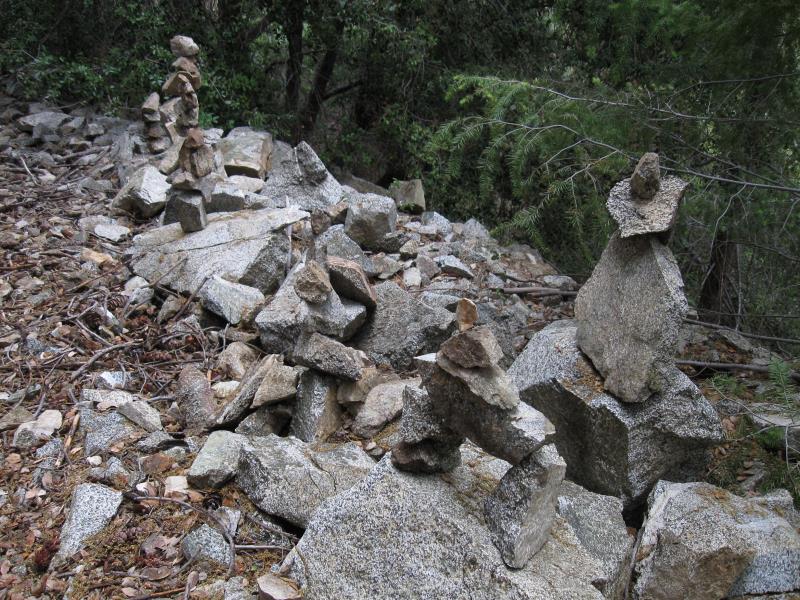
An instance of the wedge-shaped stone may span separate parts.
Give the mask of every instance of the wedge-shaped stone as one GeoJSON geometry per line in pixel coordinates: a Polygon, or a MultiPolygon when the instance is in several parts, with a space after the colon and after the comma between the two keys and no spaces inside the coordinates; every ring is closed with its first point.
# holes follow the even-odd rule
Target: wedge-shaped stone
{"type": "Polygon", "coordinates": [[[144,217],[151,217],[159,213],[165,206],[167,199],[166,195],[170,186],[165,175],[159,172],[159,170],[151,165],[146,165],[134,173],[112,201],[112,206],[119,209],[137,213],[144,217]]]}
{"type": "Polygon", "coordinates": [[[241,449],[246,440],[245,436],[222,430],[211,433],[200,451],[195,458],[187,474],[187,481],[196,488],[219,488],[235,476],[241,449]]]}
{"type": "Polygon", "coordinates": [[[204,281],[216,275],[228,280],[257,288],[264,293],[272,293],[283,278],[289,246],[288,238],[282,230],[285,226],[306,218],[308,213],[295,209],[267,209],[256,211],[209,214],[207,228],[189,235],[184,234],[178,224],[167,225],[136,236],[132,250],[134,272],[150,281],[160,279],[160,283],[180,292],[195,293],[204,281]]]}
{"type": "Polygon", "coordinates": [[[669,384],[662,393],[654,395],[644,403],[623,403],[602,391],[602,381],[576,346],[576,325],[570,321],[560,321],[550,325],[534,336],[507,372],[518,389],[522,400],[544,413],[555,426],[555,444],[567,464],[567,477],[592,491],[622,498],[627,509],[640,504],[658,479],[689,480],[699,478],[705,471],[708,448],[723,440],[722,428],[715,410],[686,375],[674,368],[668,374],[669,384]]]}
{"type": "Polygon", "coordinates": [[[336,400],[337,390],[337,381],[331,376],[312,370],[307,370],[300,376],[298,386],[294,412],[290,426],[290,434],[305,442],[324,441],[340,428],[342,421],[342,412],[336,400]]]}
{"type": "Polygon", "coordinates": [[[620,237],[625,238],[643,234],[667,232],[673,227],[677,219],[678,210],[689,184],[677,177],[668,176],[660,180],[660,188],[652,198],[643,200],[634,196],[631,190],[631,180],[627,179],[617,183],[612,189],[606,204],[611,215],[620,227],[620,237]]]}
{"type": "Polygon", "coordinates": [[[357,194],[351,194],[345,225],[345,233],[364,248],[375,249],[380,249],[384,236],[395,231],[397,216],[397,212],[394,201],[390,198],[373,194],[357,194]]]}
{"type": "Polygon", "coordinates": [[[340,296],[360,303],[371,309],[376,307],[377,301],[375,293],[362,267],[357,262],[329,255],[326,260],[329,271],[329,278],[332,286],[340,296]]]}
{"type": "Polygon", "coordinates": [[[347,346],[333,339],[315,332],[304,332],[297,341],[292,354],[292,358],[296,363],[346,380],[355,381],[361,378],[366,361],[363,352],[347,346]]]}
{"type": "Polygon", "coordinates": [[[590,278],[578,293],[575,306],[575,318],[577,325],[577,343],[603,377],[605,389],[625,402],[643,402],[654,392],[665,389],[672,364],[682,320],[688,309],[679,268],[670,250],[653,236],[624,239],[615,234],[604,251],[590,278]]]}
{"type": "Polygon", "coordinates": [[[218,276],[215,276],[208,280],[198,294],[204,308],[222,317],[232,325],[236,325],[242,322],[251,321],[254,315],[264,304],[265,298],[261,291],[253,287],[229,281],[218,276]]]}
{"type": "Polygon", "coordinates": [[[354,443],[332,446],[313,447],[293,437],[282,438],[275,435],[251,438],[242,448],[238,465],[237,484],[257,507],[268,514],[280,517],[299,527],[305,527],[321,504],[329,498],[346,491],[366,476],[376,463],[354,443]]]}
{"type": "Polygon", "coordinates": [[[336,204],[342,199],[344,192],[341,186],[327,170],[322,162],[310,146],[305,142],[301,142],[298,146],[285,152],[281,152],[274,163],[261,194],[274,199],[288,198],[292,206],[297,206],[305,210],[323,209],[336,204]]]}
{"type": "Polygon", "coordinates": [[[61,532],[59,549],[53,560],[52,567],[58,567],[62,565],[84,546],[86,540],[104,529],[115,515],[122,501],[122,493],[100,484],[85,483],[77,486],[72,497],[72,501],[68,515],[61,532]]]}

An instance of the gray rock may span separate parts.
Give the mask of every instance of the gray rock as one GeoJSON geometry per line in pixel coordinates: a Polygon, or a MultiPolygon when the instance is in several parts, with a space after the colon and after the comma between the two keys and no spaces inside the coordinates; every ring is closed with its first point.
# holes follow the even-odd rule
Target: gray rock
{"type": "Polygon", "coordinates": [[[288,198],[292,205],[307,210],[322,209],[336,204],[342,199],[344,192],[343,188],[327,170],[322,162],[306,142],[301,142],[298,146],[279,156],[277,161],[273,161],[273,166],[261,194],[271,198],[288,198]]]}
{"type": "Polygon", "coordinates": [[[561,290],[568,291],[577,290],[579,286],[571,277],[564,275],[546,275],[541,278],[542,282],[545,286],[561,290]]]}
{"type": "Polygon", "coordinates": [[[314,331],[345,341],[351,338],[366,320],[366,310],[364,306],[348,300],[343,300],[333,291],[329,293],[326,301],[320,304],[308,304],[297,295],[294,284],[304,263],[298,263],[287,276],[282,286],[264,309],[257,315],[255,322],[260,334],[262,346],[268,352],[285,353],[290,351],[303,330],[314,331]]]}
{"type": "Polygon", "coordinates": [[[677,177],[668,176],[661,180],[660,189],[653,197],[645,200],[636,197],[631,186],[631,180],[624,180],[618,183],[612,188],[607,201],[607,209],[619,226],[620,237],[625,238],[645,234],[665,232],[671,230],[677,219],[678,210],[689,184],[677,177]]]}
{"type": "Polygon", "coordinates": [[[32,132],[37,127],[43,127],[54,132],[64,123],[71,119],[70,115],[64,113],[53,111],[42,111],[20,117],[17,122],[22,131],[32,132]]]}
{"type": "Polygon", "coordinates": [[[249,368],[257,360],[259,355],[257,351],[246,343],[240,341],[236,341],[229,344],[218,356],[216,365],[216,369],[224,375],[236,380],[241,380],[249,368]]]}
{"type": "Polygon", "coordinates": [[[112,207],[127,211],[137,212],[144,217],[151,217],[159,213],[165,206],[167,199],[166,194],[170,186],[167,182],[167,178],[154,167],[150,165],[145,165],[134,173],[112,201],[112,207]]]}
{"type": "Polygon", "coordinates": [[[354,381],[360,379],[365,365],[365,358],[362,352],[346,346],[340,342],[317,333],[304,332],[298,340],[292,353],[292,357],[295,363],[344,379],[354,381]]]}
{"type": "Polygon", "coordinates": [[[232,559],[232,554],[230,546],[224,535],[217,530],[206,524],[203,524],[186,535],[181,542],[181,549],[184,555],[188,559],[199,560],[206,560],[227,567],[230,563],[232,559]]]}
{"type": "Polygon", "coordinates": [[[347,235],[363,247],[370,249],[380,249],[384,236],[395,231],[397,216],[397,212],[394,201],[390,198],[371,194],[356,194],[350,203],[344,227],[347,235]]]}
{"type": "Polygon", "coordinates": [[[210,383],[203,372],[191,365],[187,365],[182,370],[178,378],[175,394],[178,408],[182,416],[186,429],[193,431],[203,430],[215,424],[216,414],[218,409],[210,383]]]}
{"type": "Polygon", "coordinates": [[[556,516],[556,503],[559,490],[565,474],[566,465],[553,444],[547,444],[507,471],[493,493],[486,499],[485,510],[488,527],[505,563],[512,568],[523,568],[542,547],[547,540],[556,516]]]}
{"type": "Polygon", "coordinates": [[[200,53],[199,47],[189,36],[177,35],[170,39],[170,48],[173,54],[177,57],[193,57],[200,53]]]}
{"type": "Polygon", "coordinates": [[[342,405],[347,407],[352,410],[352,406],[361,406],[365,401],[370,391],[376,386],[381,384],[399,380],[399,376],[390,371],[379,369],[373,366],[366,366],[362,372],[362,378],[357,381],[344,381],[340,382],[337,390],[337,402],[342,405]]]}
{"type": "Polygon", "coordinates": [[[143,439],[136,443],[136,448],[144,453],[149,454],[182,445],[184,442],[173,437],[164,431],[155,431],[143,439]]]}
{"type": "Polygon", "coordinates": [[[424,212],[421,216],[421,221],[424,226],[432,226],[437,234],[444,237],[452,233],[452,223],[445,217],[437,212],[424,212]]]}
{"type": "Polygon", "coordinates": [[[489,491],[493,489],[508,467],[504,462],[465,449],[463,465],[447,476],[406,474],[393,468],[389,457],[385,457],[360,483],[325,503],[314,515],[296,549],[288,556],[284,566],[301,585],[305,600],[340,598],[390,598],[397,600],[444,598],[451,600],[570,600],[601,599],[602,595],[591,582],[603,573],[600,564],[584,550],[566,522],[557,518],[548,542],[523,570],[511,570],[506,567],[491,539],[482,516],[482,506],[489,491]]]}
{"type": "Polygon", "coordinates": [[[163,429],[159,412],[143,400],[136,400],[121,404],[118,408],[118,412],[146,431],[151,432],[157,431],[163,429]]]}
{"type": "Polygon", "coordinates": [[[464,223],[461,234],[461,237],[467,240],[490,240],[491,236],[486,227],[474,218],[471,218],[464,223]]]}
{"type": "Polygon", "coordinates": [[[429,306],[391,282],[383,282],[373,287],[377,298],[377,309],[354,341],[354,345],[368,354],[375,363],[390,364],[397,370],[408,368],[414,356],[436,350],[454,328],[454,314],[441,308],[429,306]]]}
{"type": "Polygon", "coordinates": [[[138,483],[138,477],[127,469],[119,459],[115,457],[111,457],[104,466],[97,467],[90,469],[88,476],[92,481],[108,485],[115,488],[126,490],[138,483]]]}
{"type": "Polygon", "coordinates": [[[134,238],[132,267],[135,273],[151,281],[160,278],[161,283],[179,292],[194,293],[206,279],[216,275],[228,280],[257,288],[264,293],[272,293],[283,278],[289,242],[285,232],[275,233],[287,225],[308,217],[308,213],[293,209],[266,210],[219,213],[208,216],[208,226],[202,231],[187,235],[175,224],[164,226],[139,235],[134,238]]]}
{"type": "Polygon", "coordinates": [[[256,131],[248,127],[238,127],[233,129],[218,143],[217,148],[221,152],[223,166],[228,176],[243,175],[256,178],[263,179],[270,168],[273,148],[272,137],[269,133],[256,131]]]}
{"type": "Polygon", "coordinates": [[[630,181],[632,191],[635,197],[639,200],[650,200],[659,191],[660,185],[659,158],[657,153],[648,152],[641,157],[636,166],[630,181]]]}
{"type": "Polygon", "coordinates": [[[454,256],[450,255],[436,257],[436,262],[443,273],[459,277],[465,277],[471,279],[474,277],[473,272],[460,260],[454,256]]]}
{"type": "Polygon", "coordinates": [[[377,273],[372,261],[364,252],[359,245],[345,234],[343,225],[334,225],[317,238],[315,242],[315,253],[317,260],[321,260],[326,257],[337,257],[357,263],[367,275],[373,275],[377,273]]]}
{"type": "Polygon", "coordinates": [[[376,434],[397,417],[403,411],[404,395],[405,388],[409,386],[418,388],[421,383],[421,379],[408,379],[406,380],[394,381],[378,384],[370,390],[354,419],[351,429],[358,436],[367,438],[376,434]]]}
{"type": "Polygon", "coordinates": [[[392,185],[390,191],[398,208],[404,212],[415,213],[425,212],[426,204],[423,184],[420,179],[414,179],[405,181],[395,181],[392,185]]]}
{"type": "MultiPolygon", "coordinates": [[[[206,207],[207,213],[224,212],[233,212],[249,208],[246,201],[246,192],[230,181],[221,181],[215,185],[211,194],[210,199],[206,207]]],[[[263,180],[259,180],[263,184],[263,180]]]]}
{"type": "Polygon", "coordinates": [[[173,207],[176,221],[180,223],[181,229],[186,233],[190,233],[203,230],[207,225],[207,217],[202,194],[195,192],[180,191],[170,196],[169,202],[173,207]]]}
{"type": "Polygon", "coordinates": [[[670,250],[652,236],[622,239],[615,233],[604,251],[590,278],[581,289],[575,302],[575,317],[577,325],[577,343],[603,377],[605,389],[625,402],[643,402],[654,392],[665,389],[667,374],[671,369],[681,323],[688,309],[679,268],[670,250]]]}
{"type": "Polygon", "coordinates": [[[52,569],[63,565],[77,552],[81,549],[87,539],[103,530],[110,522],[115,515],[122,501],[122,493],[100,484],[85,483],[77,486],[74,491],[68,516],[61,531],[59,549],[51,564],[52,569]]]}
{"type": "Polygon", "coordinates": [[[654,489],[649,501],[649,512],[642,531],[636,554],[634,597],[638,599],[692,597],[735,597],[744,595],[800,591],[800,534],[784,519],[752,499],[745,499],[706,483],[698,482],[679,484],[663,481],[654,489]]]}
{"type": "Polygon", "coordinates": [[[315,449],[293,437],[282,438],[274,435],[250,439],[242,448],[238,466],[237,484],[257,507],[268,514],[280,517],[297,526],[305,527],[320,505],[327,499],[349,489],[369,473],[375,463],[366,453],[353,443],[315,449]]]}
{"type": "Polygon", "coordinates": [[[480,326],[468,330],[447,340],[440,348],[442,355],[459,366],[468,369],[490,367],[499,363],[503,356],[503,352],[491,330],[484,326],[480,326]]]}
{"type": "Polygon", "coordinates": [[[258,310],[264,305],[265,298],[261,291],[253,287],[228,281],[218,276],[214,276],[206,282],[198,294],[204,308],[220,316],[233,325],[250,321],[258,310]]]}
{"type": "Polygon", "coordinates": [[[628,585],[630,556],[635,539],[629,534],[622,515],[623,505],[619,498],[592,493],[571,481],[563,481],[558,493],[557,508],[559,515],[568,522],[584,549],[603,565],[604,574],[592,582],[608,599],[621,600],[628,585]]]}
{"type": "Polygon", "coordinates": [[[267,355],[249,368],[237,390],[234,398],[225,402],[224,406],[218,411],[218,415],[215,420],[215,424],[227,426],[241,419],[252,405],[256,394],[267,375],[278,361],[279,356],[273,355],[267,355]]]}
{"type": "Polygon", "coordinates": [[[235,432],[241,434],[249,436],[264,436],[272,434],[282,434],[287,428],[293,414],[293,407],[291,403],[280,403],[278,404],[270,404],[261,406],[244,418],[236,427],[235,432]]]}
{"type": "Polygon", "coordinates": [[[295,409],[290,428],[290,434],[296,436],[302,441],[309,442],[320,440],[324,441],[340,427],[342,418],[341,410],[336,400],[336,381],[331,377],[311,370],[303,372],[299,379],[295,409]]]}
{"type": "Polygon", "coordinates": [[[671,370],[665,392],[654,395],[643,403],[624,403],[602,392],[602,382],[575,344],[576,326],[570,320],[553,323],[535,335],[507,372],[519,391],[521,399],[545,414],[556,427],[555,442],[567,465],[567,477],[592,491],[622,498],[627,509],[642,502],[658,479],[688,480],[701,478],[707,461],[706,450],[723,439],[719,418],[713,408],[689,379],[677,369],[671,370]]]}
{"type": "Polygon", "coordinates": [[[333,288],[328,275],[324,268],[317,262],[313,260],[307,260],[304,266],[298,271],[297,276],[294,282],[294,288],[296,293],[302,300],[315,304],[320,304],[324,302],[333,288]]]}
{"type": "Polygon", "coordinates": [[[418,268],[414,267],[404,270],[403,275],[403,283],[406,288],[419,288],[422,284],[422,277],[421,273],[418,268]]]}
{"type": "Polygon", "coordinates": [[[55,431],[61,427],[63,419],[61,412],[57,410],[51,409],[42,412],[36,419],[19,424],[14,433],[12,444],[15,448],[28,449],[36,447],[50,440],[55,431]]]}
{"type": "Polygon", "coordinates": [[[332,286],[340,296],[362,304],[371,309],[377,305],[377,299],[374,291],[362,267],[356,262],[335,256],[328,256],[326,262],[329,272],[329,278],[332,286]]]}
{"type": "Polygon", "coordinates": [[[281,357],[273,355],[274,359],[264,376],[262,381],[255,393],[252,404],[253,408],[259,407],[265,405],[277,403],[294,398],[296,395],[299,370],[295,368],[283,364],[281,357]]]}
{"type": "Polygon", "coordinates": [[[428,279],[432,279],[441,273],[441,270],[435,260],[424,254],[420,254],[416,257],[415,264],[418,269],[419,269],[423,276],[427,277],[428,279]]]}
{"type": "Polygon", "coordinates": [[[131,421],[117,412],[99,413],[84,405],[80,410],[80,430],[85,432],[84,447],[85,456],[108,452],[111,446],[129,438],[140,429],[133,425],[131,421]]]}
{"type": "Polygon", "coordinates": [[[241,449],[246,440],[245,436],[222,430],[211,433],[200,451],[195,458],[187,474],[187,480],[194,488],[218,488],[222,486],[235,476],[241,449]]]}
{"type": "Polygon", "coordinates": [[[372,257],[372,260],[375,271],[380,279],[389,279],[397,273],[401,271],[404,267],[403,263],[388,255],[382,253],[372,257]]]}

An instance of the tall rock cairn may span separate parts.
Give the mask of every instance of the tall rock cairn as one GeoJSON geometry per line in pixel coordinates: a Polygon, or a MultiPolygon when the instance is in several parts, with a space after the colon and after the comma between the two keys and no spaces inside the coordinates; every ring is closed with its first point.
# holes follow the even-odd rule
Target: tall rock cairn
{"type": "Polygon", "coordinates": [[[577,343],[603,377],[605,389],[624,402],[635,403],[646,401],[653,393],[665,391],[670,371],[675,369],[674,358],[680,327],[688,309],[680,271],[671,251],[664,243],[677,218],[678,209],[688,184],[677,177],[660,178],[658,154],[647,153],[639,161],[631,178],[621,181],[612,189],[607,202],[608,210],[619,226],[586,284],[582,288],[576,300],[577,343]]]}
{"type": "Polygon", "coordinates": [[[198,127],[199,121],[199,106],[197,91],[202,86],[202,80],[197,63],[200,48],[190,37],[178,35],[170,39],[170,48],[176,59],[171,66],[171,72],[162,87],[162,96],[154,91],[146,100],[141,108],[149,150],[154,153],[164,152],[173,144],[186,137],[190,129],[198,127]]]}

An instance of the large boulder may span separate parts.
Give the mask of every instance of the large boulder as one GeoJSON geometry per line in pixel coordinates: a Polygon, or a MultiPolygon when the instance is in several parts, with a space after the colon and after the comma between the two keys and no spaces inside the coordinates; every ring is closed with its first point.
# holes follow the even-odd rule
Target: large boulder
{"type": "Polygon", "coordinates": [[[397,216],[397,212],[394,201],[390,198],[373,194],[352,194],[353,198],[350,201],[345,223],[345,233],[363,247],[371,249],[380,249],[385,235],[395,231],[397,216]]]}
{"type": "Polygon", "coordinates": [[[610,240],[590,278],[581,289],[575,302],[575,317],[577,325],[577,343],[603,377],[605,389],[625,402],[643,402],[654,392],[664,390],[671,367],[682,321],[688,309],[679,268],[670,250],[653,236],[640,236],[624,240],[616,233],[610,240]]]}
{"type": "Polygon", "coordinates": [[[339,202],[344,194],[343,188],[329,172],[311,147],[305,142],[301,142],[295,148],[279,153],[263,189],[261,194],[274,199],[288,198],[290,205],[299,207],[305,210],[323,209],[339,202]]]}
{"type": "Polygon", "coordinates": [[[272,293],[283,278],[289,247],[288,237],[282,230],[286,226],[306,218],[309,213],[290,208],[215,214],[208,216],[208,225],[204,230],[188,235],[184,234],[178,224],[167,225],[136,236],[131,251],[133,256],[132,267],[135,273],[151,281],[159,279],[161,284],[183,293],[195,293],[205,280],[217,275],[227,280],[256,288],[265,293],[272,293]]]}
{"type": "Polygon", "coordinates": [[[655,488],[649,500],[649,512],[642,531],[636,554],[634,597],[638,600],[677,598],[726,598],[757,594],[800,592],[800,534],[783,518],[766,507],[757,498],[743,498],[704,482],[674,483],[663,481],[655,488]]]}
{"type": "Polygon", "coordinates": [[[374,466],[374,461],[354,443],[314,448],[293,437],[282,438],[275,435],[255,437],[244,444],[239,457],[237,483],[257,507],[268,514],[282,518],[297,526],[306,527],[319,506],[327,499],[346,491],[365,477],[374,466]]]}
{"type": "Polygon", "coordinates": [[[545,414],[556,427],[554,442],[567,464],[567,477],[592,491],[622,498],[627,509],[640,504],[657,480],[665,478],[683,481],[701,478],[707,463],[707,449],[724,439],[717,413],[687,376],[674,367],[669,373],[664,391],[641,403],[625,403],[602,391],[602,382],[576,345],[576,325],[570,321],[559,321],[550,325],[535,335],[507,372],[519,391],[521,399],[545,414]]]}
{"type": "Polygon", "coordinates": [[[272,137],[269,133],[256,131],[248,127],[238,127],[233,129],[221,140],[217,146],[222,155],[222,162],[227,176],[243,175],[263,179],[270,168],[273,147],[272,137]]]}
{"type": "Polygon", "coordinates": [[[354,345],[368,354],[373,361],[379,364],[390,364],[396,371],[408,368],[414,356],[437,350],[439,346],[449,335],[455,327],[455,319],[454,314],[442,308],[427,305],[392,282],[387,281],[374,286],[377,302],[377,306],[371,318],[364,326],[354,341],[354,345]]]}
{"type": "Polygon", "coordinates": [[[409,600],[421,598],[446,598],[450,600],[583,600],[604,598],[592,583],[606,574],[603,565],[586,551],[566,521],[557,517],[547,543],[522,570],[506,568],[483,519],[483,504],[510,465],[465,446],[463,465],[445,476],[411,474],[396,470],[387,455],[365,478],[345,492],[328,500],[316,511],[296,549],[287,557],[284,567],[302,586],[305,600],[326,600],[332,598],[391,598],[395,600],[409,600]]]}
{"type": "Polygon", "coordinates": [[[164,207],[167,201],[167,193],[170,187],[166,176],[159,172],[159,170],[151,165],[145,165],[135,172],[117,194],[112,202],[112,207],[131,212],[135,212],[144,217],[151,217],[159,213],[164,207]]]}

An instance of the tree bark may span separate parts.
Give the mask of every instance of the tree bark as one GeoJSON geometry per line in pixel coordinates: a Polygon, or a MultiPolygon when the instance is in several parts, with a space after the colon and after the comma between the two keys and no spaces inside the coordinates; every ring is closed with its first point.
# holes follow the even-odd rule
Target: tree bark
{"type": "Polygon", "coordinates": [[[739,324],[740,318],[740,305],[739,248],[737,244],[730,241],[727,232],[719,229],[714,240],[707,274],[702,287],[698,307],[698,312],[701,318],[709,322],[736,328],[739,324]]]}
{"type": "Polygon", "coordinates": [[[339,45],[344,26],[342,22],[337,24],[335,38],[330,41],[325,52],[316,67],[312,86],[299,119],[301,135],[307,138],[313,131],[321,108],[326,96],[327,87],[331,79],[336,62],[338,58],[339,45]]]}
{"type": "Polygon", "coordinates": [[[287,112],[296,114],[298,109],[302,72],[303,50],[303,26],[305,6],[305,2],[294,0],[286,5],[283,25],[288,43],[288,56],[285,92],[285,107],[287,112]]]}

